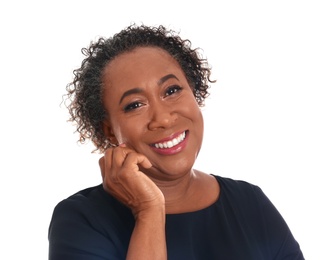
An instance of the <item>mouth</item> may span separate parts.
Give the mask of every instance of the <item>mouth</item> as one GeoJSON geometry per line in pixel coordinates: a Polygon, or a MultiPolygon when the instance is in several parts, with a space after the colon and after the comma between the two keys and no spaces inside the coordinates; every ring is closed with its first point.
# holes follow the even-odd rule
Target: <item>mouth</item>
{"type": "Polygon", "coordinates": [[[175,148],[180,146],[181,143],[186,139],[187,133],[189,131],[185,131],[181,133],[180,133],[174,137],[170,137],[169,139],[160,141],[156,143],[150,145],[154,148],[162,150],[167,150],[175,148]]]}

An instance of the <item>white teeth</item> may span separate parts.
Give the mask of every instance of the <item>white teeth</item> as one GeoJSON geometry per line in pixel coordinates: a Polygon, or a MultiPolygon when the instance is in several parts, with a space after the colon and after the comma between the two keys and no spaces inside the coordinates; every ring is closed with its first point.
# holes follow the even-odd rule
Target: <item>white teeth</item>
{"type": "Polygon", "coordinates": [[[166,142],[160,143],[156,143],[155,146],[157,148],[171,148],[177,145],[185,139],[185,132],[184,132],[177,137],[172,140],[166,142]]]}

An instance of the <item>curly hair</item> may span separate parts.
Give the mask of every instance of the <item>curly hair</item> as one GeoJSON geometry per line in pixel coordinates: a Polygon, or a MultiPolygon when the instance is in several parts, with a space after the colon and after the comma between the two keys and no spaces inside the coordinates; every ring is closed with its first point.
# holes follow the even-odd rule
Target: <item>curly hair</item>
{"type": "Polygon", "coordinates": [[[206,59],[203,59],[197,49],[192,49],[190,40],[184,40],[174,31],[166,29],[164,26],[153,27],[142,25],[138,26],[133,24],[109,38],[100,37],[96,42],[92,42],[88,48],[82,48],[82,54],[87,57],[81,62],[81,67],[73,71],[74,77],[73,81],[66,86],[67,93],[65,96],[65,103],[71,116],[69,120],[75,123],[79,134],[79,142],[84,143],[87,139],[92,141],[96,148],[93,152],[98,151],[102,153],[108,148],[113,146],[106,137],[102,128],[102,122],[106,118],[107,113],[104,108],[102,97],[102,76],[105,66],[116,57],[120,54],[130,51],[138,47],[142,47],[149,46],[158,47],[166,51],[177,61],[184,72],[188,82],[192,89],[196,100],[199,106],[204,106],[204,102],[209,94],[208,90],[209,84],[215,81],[210,79],[211,71],[206,59]]]}

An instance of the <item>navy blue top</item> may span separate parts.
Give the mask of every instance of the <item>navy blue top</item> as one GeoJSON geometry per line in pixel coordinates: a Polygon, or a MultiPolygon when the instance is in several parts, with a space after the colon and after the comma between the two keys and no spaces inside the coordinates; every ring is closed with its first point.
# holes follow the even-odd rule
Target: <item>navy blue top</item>
{"type": "MultiPolygon", "coordinates": [[[[277,210],[259,187],[243,181],[238,181],[223,177],[215,176],[220,185],[220,195],[218,200],[207,208],[193,212],[166,215],[166,236],[168,255],[168,260],[215,260],[219,259],[226,260],[276,260],[280,259],[297,260],[304,259],[298,243],[294,238],[288,226],[277,210]]],[[[105,259],[116,260],[125,259],[130,238],[135,222],[131,211],[104,190],[101,184],[81,191],[62,201],[55,207],[49,229],[49,260],[101,260],[105,259]]]]}

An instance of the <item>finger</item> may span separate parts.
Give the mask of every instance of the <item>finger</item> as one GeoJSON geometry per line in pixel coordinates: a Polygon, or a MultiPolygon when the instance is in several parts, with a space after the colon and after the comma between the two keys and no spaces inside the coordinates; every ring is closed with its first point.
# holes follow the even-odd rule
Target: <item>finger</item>
{"type": "Polygon", "coordinates": [[[146,156],[142,155],[141,154],[138,158],[138,164],[142,166],[143,168],[148,169],[152,167],[152,164],[146,156]]]}
{"type": "Polygon", "coordinates": [[[134,152],[134,151],[128,148],[118,146],[120,147],[110,148],[105,151],[104,157],[103,159],[101,158],[100,162],[102,166],[101,172],[103,181],[107,184],[112,183],[116,183],[119,178],[121,171],[122,166],[125,159],[128,154],[134,152]]]}
{"type": "Polygon", "coordinates": [[[113,152],[114,148],[110,148],[106,150],[103,157],[100,158],[99,162],[101,170],[102,179],[104,180],[109,172],[111,172],[112,164],[113,152]]]}
{"type": "Polygon", "coordinates": [[[104,158],[101,158],[99,162],[100,163],[102,178],[103,182],[110,186],[110,183],[117,183],[122,176],[126,177],[132,172],[134,173],[139,172],[139,166],[144,168],[148,168],[152,167],[152,165],[146,156],[142,155],[127,147],[125,145],[113,148],[108,148],[104,155],[104,158]],[[120,174],[125,173],[122,175],[120,174]]]}
{"type": "Polygon", "coordinates": [[[144,167],[146,168],[150,168],[151,167],[151,163],[149,161],[145,156],[138,153],[134,150],[128,147],[124,144],[123,144],[118,147],[114,148],[113,152],[112,153],[112,169],[114,170],[118,169],[124,165],[125,163],[125,161],[129,154],[135,154],[136,156],[134,161],[131,160],[128,162],[136,164],[140,164],[144,167]],[[139,158],[136,157],[139,156],[139,158]]]}
{"type": "Polygon", "coordinates": [[[117,147],[112,150],[111,161],[111,168],[113,171],[117,170],[122,167],[123,164],[126,158],[129,153],[133,153],[135,152],[131,149],[124,146],[120,146],[118,147],[117,147]]]}
{"type": "Polygon", "coordinates": [[[138,165],[142,166],[142,167],[147,169],[152,167],[152,165],[148,158],[145,156],[141,154],[134,152],[129,152],[126,156],[125,161],[124,159],[123,166],[133,165],[132,164],[138,167],[138,165]]]}
{"type": "Polygon", "coordinates": [[[120,147],[127,148],[124,151],[125,155],[127,156],[130,152],[134,152],[140,156],[137,159],[137,164],[140,164],[142,167],[147,169],[152,167],[152,165],[151,163],[146,156],[143,155],[138,153],[127,146],[127,144],[123,143],[118,146],[120,147]]]}

